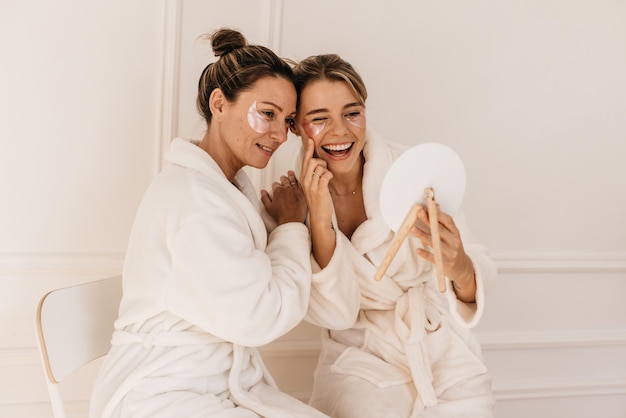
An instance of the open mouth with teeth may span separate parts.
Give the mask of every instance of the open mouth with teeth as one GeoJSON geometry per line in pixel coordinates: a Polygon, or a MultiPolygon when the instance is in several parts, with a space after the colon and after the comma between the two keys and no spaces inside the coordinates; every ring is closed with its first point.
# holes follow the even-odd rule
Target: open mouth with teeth
{"type": "Polygon", "coordinates": [[[256,144],[258,148],[259,148],[263,151],[269,154],[269,155],[273,154],[274,150],[272,148],[265,146],[261,144],[256,144]]]}
{"type": "Polygon", "coordinates": [[[355,142],[348,142],[350,143],[322,145],[322,148],[326,153],[334,157],[339,158],[349,154],[355,142]]]}

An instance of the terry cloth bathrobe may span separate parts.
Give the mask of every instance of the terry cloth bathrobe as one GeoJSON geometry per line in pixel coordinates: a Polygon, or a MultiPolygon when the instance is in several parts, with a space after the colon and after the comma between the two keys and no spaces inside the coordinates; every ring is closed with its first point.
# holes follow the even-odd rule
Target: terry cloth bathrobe
{"type": "MultiPolygon", "coordinates": [[[[279,391],[265,367],[256,347],[267,344],[295,327],[305,316],[309,303],[311,287],[310,235],[303,223],[288,223],[275,228],[269,236],[259,213],[258,197],[246,174],[241,170],[236,177],[237,188],[229,182],[213,159],[196,145],[181,139],[174,139],[168,157],[168,165],[148,189],[139,209],[130,238],[123,271],[123,295],[109,353],[102,364],[93,392],[90,414],[92,418],[125,417],[285,417],[325,417],[319,411],[279,391]]],[[[341,306],[332,310],[344,327],[353,323],[358,311],[349,312],[341,306]]],[[[336,290],[328,281],[321,288],[336,290]]]]}
{"type": "MultiPolygon", "coordinates": [[[[343,242],[336,250],[347,253],[352,273],[360,282],[361,302],[359,318],[352,328],[343,331],[323,330],[322,346],[310,404],[335,418],[428,417],[492,417],[494,404],[490,377],[483,363],[479,344],[469,329],[477,324],[484,310],[485,292],[496,276],[496,269],[485,248],[471,236],[460,215],[454,220],[461,233],[465,250],[472,260],[475,269],[477,286],[476,303],[467,304],[458,300],[448,279],[446,294],[437,291],[434,265],[418,256],[415,251],[423,243],[411,235],[407,238],[381,281],[374,280],[375,273],[391,243],[393,234],[382,218],[379,202],[380,189],[386,172],[397,157],[409,147],[385,142],[368,128],[364,150],[363,193],[367,219],[354,233],[350,241],[334,226],[343,242]]],[[[289,168],[300,174],[303,151],[300,139],[292,139],[283,145],[266,170],[263,182],[276,179],[289,168]]],[[[338,265],[330,265],[324,270],[335,270],[335,274],[347,274],[336,269],[338,265]]]]}

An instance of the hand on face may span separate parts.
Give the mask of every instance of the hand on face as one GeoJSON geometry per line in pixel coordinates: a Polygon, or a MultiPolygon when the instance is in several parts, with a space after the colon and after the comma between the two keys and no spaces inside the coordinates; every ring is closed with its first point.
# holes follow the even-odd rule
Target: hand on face
{"type": "Polygon", "coordinates": [[[272,196],[265,190],[261,190],[261,200],[266,210],[276,221],[278,225],[290,222],[304,222],[306,217],[307,209],[306,203],[302,189],[293,171],[289,171],[287,176],[281,176],[280,181],[272,183],[272,196]]]}
{"type": "Polygon", "coordinates": [[[324,222],[328,225],[331,223],[333,210],[332,201],[328,187],[329,181],[333,178],[333,174],[327,169],[327,164],[323,159],[313,157],[315,145],[313,139],[308,139],[306,143],[306,147],[303,159],[300,180],[309,210],[311,223],[316,222],[324,222]]]}
{"type": "MultiPolygon", "coordinates": [[[[445,275],[450,279],[458,283],[460,287],[467,285],[474,280],[474,271],[472,261],[466,253],[463,246],[459,231],[452,217],[439,209],[437,204],[441,249],[445,275]]],[[[428,211],[424,207],[418,211],[418,219],[422,223],[412,227],[411,233],[422,241],[423,244],[432,247],[432,236],[430,232],[428,211]]],[[[418,255],[434,264],[434,254],[426,250],[421,248],[417,250],[418,255]]]]}

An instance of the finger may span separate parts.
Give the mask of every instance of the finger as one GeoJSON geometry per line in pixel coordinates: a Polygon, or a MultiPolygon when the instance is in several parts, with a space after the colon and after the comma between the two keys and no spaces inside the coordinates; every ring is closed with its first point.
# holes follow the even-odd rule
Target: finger
{"type": "MultiPolygon", "coordinates": [[[[441,242],[451,242],[458,233],[458,230],[452,218],[446,213],[441,211],[439,203],[435,203],[437,214],[441,242]]],[[[424,230],[430,232],[430,213],[428,212],[428,208],[425,208],[418,213],[418,219],[424,223],[424,230]]]]}
{"type": "Polygon", "coordinates": [[[320,175],[320,180],[325,180],[327,184],[329,180],[333,178],[333,175],[331,171],[326,168],[324,168],[321,177],[320,175]]]}
{"type": "Polygon", "coordinates": [[[298,181],[296,177],[295,178],[295,173],[291,170],[289,170],[288,173],[288,178],[291,185],[294,186],[298,185],[298,181]]]}
{"type": "Polygon", "coordinates": [[[410,232],[424,244],[422,245],[432,246],[432,238],[429,232],[424,230],[416,225],[415,225],[411,228],[410,232]]]}
{"type": "Polygon", "coordinates": [[[291,183],[288,177],[283,175],[282,177],[281,175],[280,182],[281,186],[286,187],[291,185],[291,183]]]}
{"type": "Polygon", "coordinates": [[[424,259],[432,263],[434,263],[435,262],[433,253],[432,253],[425,249],[421,248],[417,248],[416,251],[417,254],[424,259]]]}
{"type": "MultiPolygon", "coordinates": [[[[453,257],[457,249],[461,244],[459,231],[452,217],[446,213],[440,210],[440,205],[436,204],[439,229],[439,235],[443,253],[445,258],[446,255],[453,257]],[[448,251],[450,249],[454,250],[452,252],[448,251]]],[[[417,214],[421,221],[425,223],[428,232],[431,233],[429,219],[431,218],[425,209],[425,213],[417,214]]],[[[430,235],[427,239],[429,243],[428,246],[433,239],[430,235]]]]}
{"type": "Polygon", "coordinates": [[[458,236],[459,232],[458,228],[457,228],[453,218],[448,214],[440,210],[439,213],[439,223],[444,226],[447,230],[451,232],[453,234],[458,236]]]}
{"type": "Polygon", "coordinates": [[[282,187],[282,184],[279,182],[275,182],[272,184],[272,188],[273,190],[279,187],[282,187]]]}
{"type": "Polygon", "coordinates": [[[423,231],[428,232],[430,231],[429,224],[429,219],[428,214],[425,208],[423,206],[418,212],[418,221],[416,221],[416,227],[422,230],[423,231]]]}
{"type": "Polygon", "coordinates": [[[312,139],[308,139],[302,162],[302,171],[303,173],[307,171],[310,163],[312,159],[314,151],[314,142],[312,139]]]}
{"type": "Polygon", "coordinates": [[[327,164],[324,160],[318,159],[313,159],[316,163],[312,171],[312,175],[313,174],[319,178],[324,177],[322,176],[329,174],[333,175],[332,174],[327,168],[327,164]]]}
{"type": "Polygon", "coordinates": [[[267,191],[263,189],[262,191],[261,189],[261,200],[266,210],[271,206],[272,201],[271,197],[267,191]]]}

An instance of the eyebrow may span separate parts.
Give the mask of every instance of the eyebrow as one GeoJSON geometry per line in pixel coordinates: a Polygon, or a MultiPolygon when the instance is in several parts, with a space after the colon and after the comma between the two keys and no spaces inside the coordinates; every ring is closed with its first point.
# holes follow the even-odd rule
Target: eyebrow
{"type": "MultiPolygon", "coordinates": [[[[320,113],[329,112],[329,109],[325,108],[320,108],[318,109],[314,109],[306,113],[305,116],[316,114],[320,113]]],[[[342,110],[344,110],[351,107],[359,106],[363,106],[364,105],[359,102],[354,102],[346,104],[342,108],[342,110]]]]}
{"type": "MultiPolygon", "coordinates": [[[[279,110],[281,112],[283,111],[282,107],[281,107],[273,102],[269,101],[261,101],[260,103],[267,105],[273,106],[279,110]]],[[[295,111],[291,113],[286,117],[296,117],[294,116],[298,113],[295,111]]]]}
{"type": "Polygon", "coordinates": [[[275,103],[270,101],[261,101],[260,103],[267,105],[269,105],[273,106],[279,110],[281,113],[283,110],[283,109],[275,103]]]}

